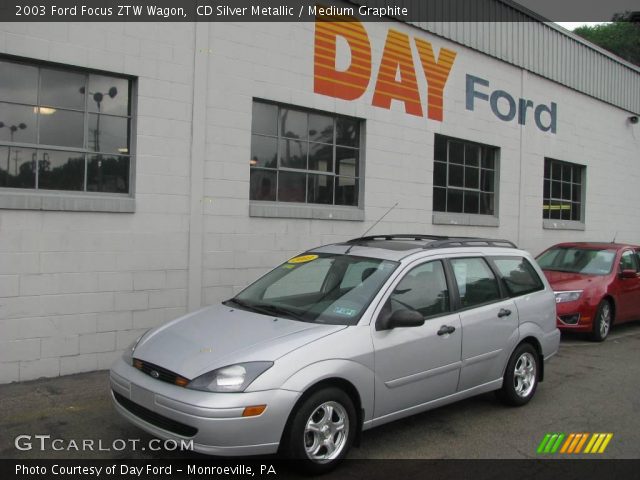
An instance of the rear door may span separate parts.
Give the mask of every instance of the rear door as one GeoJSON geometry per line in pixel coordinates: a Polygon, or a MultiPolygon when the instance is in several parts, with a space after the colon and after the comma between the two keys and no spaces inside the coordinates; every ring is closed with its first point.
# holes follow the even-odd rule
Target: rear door
{"type": "Polygon", "coordinates": [[[501,379],[509,355],[518,340],[518,311],[514,301],[507,297],[493,269],[483,256],[452,258],[448,262],[455,280],[456,296],[455,301],[459,310],[462,329],[462,365],[458,391],[462,391],[497,380],[501,379]]]}

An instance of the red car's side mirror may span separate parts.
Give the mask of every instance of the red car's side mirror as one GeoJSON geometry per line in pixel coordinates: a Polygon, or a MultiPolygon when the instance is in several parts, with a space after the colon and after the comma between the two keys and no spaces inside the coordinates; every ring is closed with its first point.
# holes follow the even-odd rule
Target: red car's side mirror
{"type": "Polygon", "coordinates": [[[637,278],[637,273],[635,270],[631,269],[623,269],[621,273],[621,277],[622,279],[626,279],[637,278]]]}

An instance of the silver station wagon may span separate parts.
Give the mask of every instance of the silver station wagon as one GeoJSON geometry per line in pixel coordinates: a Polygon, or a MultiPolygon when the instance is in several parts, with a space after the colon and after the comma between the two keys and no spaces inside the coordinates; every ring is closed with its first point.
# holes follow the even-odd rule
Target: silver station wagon
{"type": "Polygon", "coordinates": [[[113,402],[118,412],[132,423],[158,437],[177,440],[192,439],[197,452],[226,456],[280,453],[287,458],[302,459],[312,471],[329,470],[346,455],[363,430],[475,395],[494,390],[505,403],[517,406],[527,404],[543,377],[545,361],[557,352],[560,336],[556,323],[555,295],[532,257],[508,241],[416,235],[369,236],[313,249],[285,262],[227,301],[205,308],[144,333],[111,368],[110,379],[113,402]]]}

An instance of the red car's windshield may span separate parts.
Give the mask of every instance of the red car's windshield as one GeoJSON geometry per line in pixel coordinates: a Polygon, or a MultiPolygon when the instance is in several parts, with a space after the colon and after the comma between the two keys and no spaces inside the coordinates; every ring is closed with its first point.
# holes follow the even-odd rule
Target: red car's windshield
{"type": "Polygon", "coordinates": [[[541,268],[547,270],[576,273],[590,275],[606,275],[611,272],[616,253],[615,250],[605,249],[591,249],[576,247],[556,247],[548,250],[539,256],[537,260],[541,268]]]}

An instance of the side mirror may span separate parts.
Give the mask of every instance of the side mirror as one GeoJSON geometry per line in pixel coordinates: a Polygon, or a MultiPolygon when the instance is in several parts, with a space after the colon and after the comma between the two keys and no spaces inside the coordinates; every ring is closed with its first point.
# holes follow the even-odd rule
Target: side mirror
{"type": "Polygon", "coordinates": [[[631,269],[623,269],[621,273],[621,278],[624,279],[628,279],[637,278],[637,273],[635,270],[631,269]]]}
{"type": "Polygon", "coordinates": [[[422,326],[425,322],[423,315],[418,311],[410,309],[403,309],[396,311],[391,315],[379,320],[376,326],[376,330],[386,330],[401,327],[415,327],[422,326]]]}

